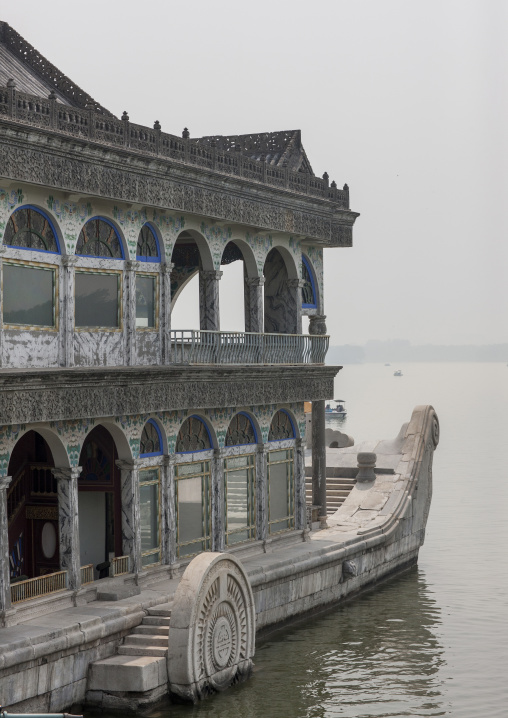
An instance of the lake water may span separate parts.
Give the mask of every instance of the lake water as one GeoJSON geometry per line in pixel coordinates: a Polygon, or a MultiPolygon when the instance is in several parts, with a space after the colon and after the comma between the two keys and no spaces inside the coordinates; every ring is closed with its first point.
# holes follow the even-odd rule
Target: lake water
{"type": "Polygon", "coordinates": [[[508,367],[503,364],[467,364],[347,365],[336,380],[336,397],[347,400],[348,418],[338,426],[356,440],[394,437],[417,404],[433,404],[441,423],[441,438],[434,460],[434,492],[425,541],[417,568],[350,603],[275,634],[257,646],[254,678],[196,706],[167,706],[151,713],[159,718],[319,718],[329,716],[356,718],[415,716],[455,716],[459,718],[492,718],[508,716],[508,440],[508,367]],[[394,369],[402,369],[403,377],[393,377],[394,369]]]}

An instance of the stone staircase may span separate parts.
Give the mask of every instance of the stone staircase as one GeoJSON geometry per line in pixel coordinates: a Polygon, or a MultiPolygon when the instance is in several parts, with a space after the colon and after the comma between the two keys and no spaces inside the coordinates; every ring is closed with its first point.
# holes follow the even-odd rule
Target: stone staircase
{"type": "Polygon", "coordinates": [[[97,661],[90,665],[86,700],[88,704],[104,708],[114,708],[119,694],[125,696],[122,705],[128,704],[128,694],[143,694],[147,704],[167,694],[167,657],[171,610],[171,604],[161,604],[147,609],[147,614],[139,625],[133,629],[131,633],[124,638],[123,644],[118,647],[117,654],[105,659],[97,661]]]}
{"type": "MultiPolygon", "coordinates": [[[[356,483],[356,478],[336,477],[330,477],[328,476],[326,480],[327,484],[327,514],[331,515],[340,507],[349,494],[351,490],[356,483]]],[[[306,494],[306,501],[308,505],[312,505],[312,478],[307,475],[305,484],[306,494]]]]}

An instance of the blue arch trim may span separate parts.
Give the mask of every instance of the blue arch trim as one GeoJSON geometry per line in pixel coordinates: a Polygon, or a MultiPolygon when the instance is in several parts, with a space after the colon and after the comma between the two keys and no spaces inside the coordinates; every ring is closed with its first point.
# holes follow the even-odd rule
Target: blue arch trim
{"type": "Polygon", "coordinates": [[[61,248],[59,238],[53,222],[49,216],[43,211],[39,208],[35,206],[30,204],[26,204],[19,207],[9,216],[11,216],[20,210],[26,209],[30,209],[36,212],[45,218],[49,224],[54,235],[56,243],[58,248],[58,253],[50,250],[34,249],[25,247],[21,247],[16,245],[5,245],[15,248],[21,249],[25,251],[32,251],[49,254],[56,254],[61,255],[61,248]]]}
{"type": "Polygon", "coordinates": [[[110,259],[118,261],[125,259],[125,255],[124,246],[121,238],[118,231],[117,227],[111,221],[104,217],[100,215],[95,216],[90,218],[84,223],[83,228],[90,222],[98,219],[102,221],[111,226],[115,233],[119,243],[122,256],[121,258],[115,257],[107,257],[95,255],[84,254],[74,255],[76,256],[80,256],[96,258],[101,259],[110,259]]]}
{"type": "Polygon", "coordinates": [[[181,427],[186,420],[191,418],[196,419],[201,422],[204,426],[208,436],[210,445],[209,449],[199,449],[195,451],[181,452],[174,452],[180,454],[190,454],[199,453],[203,451],[208,451],[213,450],[214,446],[213,445],[213,440],[208,426],[206,421],[201,417],[197,415],[191,415],[184,420],[180,426],[181,427]]]}
{"type": "Polygon", "coordinates": [[[158,456],[163,454],[163,446],[162,435],[158,425],[153,419],[149,419],[146,423],[150,423],[155,429],[158,435],[160,445],[161,449],[159,452],[140,453],[139,457],[147,457],[158,456]]]}
{"type": "Polygon", "coordinates": [[[150,222],[146,222],[141,228],[148,227],[154,238],[156,244],[157,250],[157,257],[149,257],[142,255],[136,254],[136,260],[143,262],[161,263],[161,254],[159,241],[157,235],[150,222]]]}
{"type": "MultiPolygon", "coordinates": [[[[296,431],[294,422],[290,414],[287,410],[283,409],[280,409],[276,411],[280,411],[288,416],[293,432],[293,436],[288,438],[291,439],[296,439],[296,431]]],[[[273,441],[281,441],[280,439],[276,439],[274,440],[270,440],[270,444],[273,441]]],[[[273,418],[272,416],[272,420],[273,422],[273,418]]]]}
{"type": "Polygon", "coordinates": [[[314,300],[314,304],[308,304],[302,303],[302,308],[317,308],[317,294],[314,273],[312,266],[309,260],[302,254],[302,261],[305,265],[309,274],[311,282],[312,289],[314,300]]]}

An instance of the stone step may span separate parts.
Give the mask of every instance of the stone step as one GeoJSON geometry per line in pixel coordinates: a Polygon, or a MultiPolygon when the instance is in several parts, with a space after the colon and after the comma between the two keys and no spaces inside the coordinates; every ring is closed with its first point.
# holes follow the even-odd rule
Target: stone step
{"type": "Polygon", "coordinates": [[[171,617],[171,604],[161,604],[147,608],[147,612],[149,616],[156,616],[171,617]]]}
{"type": "Polygon", "coordinates": [[[153,635],[140,634],[132,633],[124,638],[124,645],[139,645],[147,647],[154,646],[164,647],[165,645],[167,648],[168,640],[167,636],[153,635]]]}
{"type": "Polygon", "coordinates": [[[148,626],[154,626],[165,627],[163,626],[169,627],[170,623],[170,617],[162,616],[154,616],[148,615],[143,618],[141,625],[148,626]]]}
{"type": "Polygon", "coordinates": [[[167,680],[166,656],[146,656],[140,655],[136,658],[132,658],[130,653],[125,655],[117,655],[98,661],[90,665],[88,689],[98,691],[102,690],[108,692],[114,691],[137,692],[141,693],[156,689],[159,685],[164,685],[167,680]]]}
{"type": "Polygon", "coordinates": [[[140,656],[163,657],[167,655],[168,648],[153,646],[146,646],[125,645],[118,647],[118,655],[140,656]]]}
{"type": "Polygon", "coordinates": [[[142,623],[133,630],[131,636],[132,634],[155,635],[162,635],[167,636],[169,633],[169,626],[151,625],[145,625],[142,623]]]}

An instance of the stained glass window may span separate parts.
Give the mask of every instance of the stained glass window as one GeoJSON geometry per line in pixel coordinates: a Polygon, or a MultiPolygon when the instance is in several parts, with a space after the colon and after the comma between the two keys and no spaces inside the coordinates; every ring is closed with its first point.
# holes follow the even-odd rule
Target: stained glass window
{"type": "Polygon", "coordinates": [[[179,431],[176,443],[176,453],[186,452],[190,452],[206,450],[212,448],[209,434],[203,421],[196,417],[192,416],[185,420],[179,431]]]}
{"type": "Polygon", "coordinates": [[[302,306],[315,308],[317,305],[312,272],[306,258],[302,257],[302,276],[304,283],[302,290],[302,306]]]}
{"type": "Polygon", "coordinates": [[[256,437],[253,425],[248,416],[242,413],[238,413],[233,418],[229,426],[226,434],[225,445],[228,446],[251,444],[256,443],[256,437]]]}
{"type": "Polygon", "coordinates": [[[271,422],[268,440],[271,441],[282,440],[294,438],[295,435],[293,426],[290,418],[287,412],[280,410],[276,412],[276,413],[271,422]]]}
{"type": "Polygon", "coordinates": [[[5,245],[40,251],[59,253],[59,247],[53,226],[49,220],[44,214],[30,207],[22,207],[14,212],[9,219],[3,240],[5,245]]]}
{"type": "Polygon", "coordinates": [[[140,456],[153,455],[157,455],[162,453],[162,445],[159,431],[154,421],[149,420],[145,425],[142,432],[140,443],[140,456]]]}
{"type": "Polygon", "coordinates": [[[123,259],[123,254],[122,247],[120,239],[113,225],[103,219],[97,218],[92,218],[83,227],[79,235],[75,253],[78,255],[123,259]]]}
{"type": "Polygon", "coordinates": [[[160,262],[160,257],[159,250],[156,238],[154,232],[148,224],[145,224],[141,229],[138,237],[137,246],[137,260],[151,262],[160,262]]]}
{"type": "Polygon", "coordinates": [[[113,476],[113,467],[108,456],[99,445],[92,439],[86,442],[81,455],[82,471],[79,482],[88,482],[94,484],[111,484],[113,476]]]}

